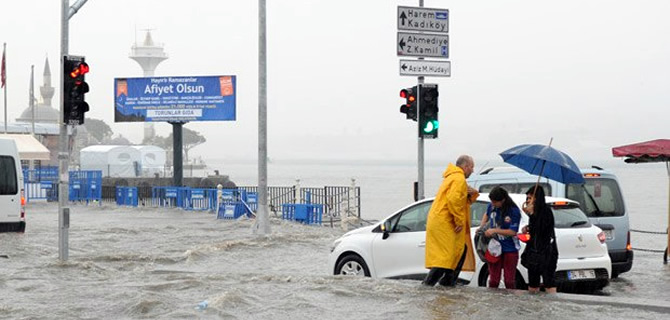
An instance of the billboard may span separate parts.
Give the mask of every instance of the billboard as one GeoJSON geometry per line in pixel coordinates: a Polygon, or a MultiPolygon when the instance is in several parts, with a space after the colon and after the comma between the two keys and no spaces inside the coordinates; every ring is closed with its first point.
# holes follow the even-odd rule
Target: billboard
{"type": "Polygon", "coordinates": [[[115,78],[114,82],[115,102],[115,122],[159,122],[164,121],[177,122],[200,121],[231,121],[236,119],[236,76],[186,76],[182,77],[154,77],[132,78],[115,78]]]}

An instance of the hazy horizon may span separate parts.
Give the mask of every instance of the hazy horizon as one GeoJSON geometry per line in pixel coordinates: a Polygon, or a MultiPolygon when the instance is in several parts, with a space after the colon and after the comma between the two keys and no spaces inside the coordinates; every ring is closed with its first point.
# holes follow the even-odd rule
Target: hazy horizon
{"type": "MultiPolygon", "coordinates": [[[[611,147],[664,137],[670,115],[670,43],[667,39],[670,22],[664,14],[670,11],[670,2],[658,0],[639,2],[594,0],[589,2],[573,0],[551,3],[526,0],[502,1],[473,2],[425,1],[425,7],[450,9],[449,34],[452,74],[451,78],[426,78],[426,83],[437,83],[440,88],[439,140],[425,140],[426,163],[453,161],[459,154],[469,153],[477,159],[494,159],[500,151],[522,143],[549,143],[581,162],[611,158],[611,147]]],[[[295,1],[267,2],[268,44],[268,154],[271,159],[373,159],[412,160],[417,158],[417,125],[398,111],[402,101],[399,90],[416,84],[417,78],[399,76],[396,43],[397,6],[418,6],[418,1],[295,1]]],[[[88,1],[70,21],[69,53],[86,56],[92,71],[86,76],[92,90],[86,96],[92,110],[86,116],[109,122],[115,133],[122,134],[136,144],[142,141],[142,123],[114,123],[113,78],[143,76],[139,65],[127,57],[133,44],[144,40],[144,29],[151,28],[154,41],[164,45],[169,58],[157,67],[155,76],[237,75],[237,121],[188,123],[184,127],[201,132],[208,142],[190,150],[190,158],[234,160],[257,158],[258,3],[202,0],[185,3],[150,0],[92,1],[88,1]]],[[[2,5],[7,13],[0,22],[0,42],[7,42],[8,115],[11,123],[27,108],[30,66],[35,64],[35,90],[38,94],[46,56],[49,60],[55,92],[52,107],[59,108],[60,1],[8,1],[2,5]]],[[[170,124],[156,123],[158,134],[165,136],[171,132],[170,124]]]]}

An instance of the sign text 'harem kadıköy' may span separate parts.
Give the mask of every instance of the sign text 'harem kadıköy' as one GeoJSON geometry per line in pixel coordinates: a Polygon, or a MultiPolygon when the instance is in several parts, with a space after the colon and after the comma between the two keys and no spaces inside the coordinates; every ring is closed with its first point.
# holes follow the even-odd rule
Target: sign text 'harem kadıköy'
{"type": "Polygon", "coordinates": [[[213,121],[236,120],[236,76],[204,76],[186,77],[155,77],[133,78],[115,78],[115,122],[148,122],[171,121],[179,122],[194,121],[213,121]]]}

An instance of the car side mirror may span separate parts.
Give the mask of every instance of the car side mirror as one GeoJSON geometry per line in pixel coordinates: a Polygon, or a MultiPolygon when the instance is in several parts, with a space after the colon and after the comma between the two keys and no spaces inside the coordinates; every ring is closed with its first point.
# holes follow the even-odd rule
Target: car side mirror
{"type": "Polygon", "coordinates": [[[390,235],[389,231],[391,228],[390,223],[387,221],[385,221],[381,226],[381,230],[383,234],[382,237],[383,240],[387,239],[390,235]]]}

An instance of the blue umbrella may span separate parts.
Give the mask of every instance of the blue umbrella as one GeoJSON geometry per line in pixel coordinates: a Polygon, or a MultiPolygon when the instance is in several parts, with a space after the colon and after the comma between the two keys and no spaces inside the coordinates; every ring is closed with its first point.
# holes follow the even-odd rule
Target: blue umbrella
{"type": "Polygon", "coordinates": [[[524,170],[531,174],[540,176],[566,184],[571,183],[584,183],[584,179],[580,170],[573,160],[566,154],[548,145],[528,144],[524,144],[509,149],[499,154],[505,162],[524,170]]]}

